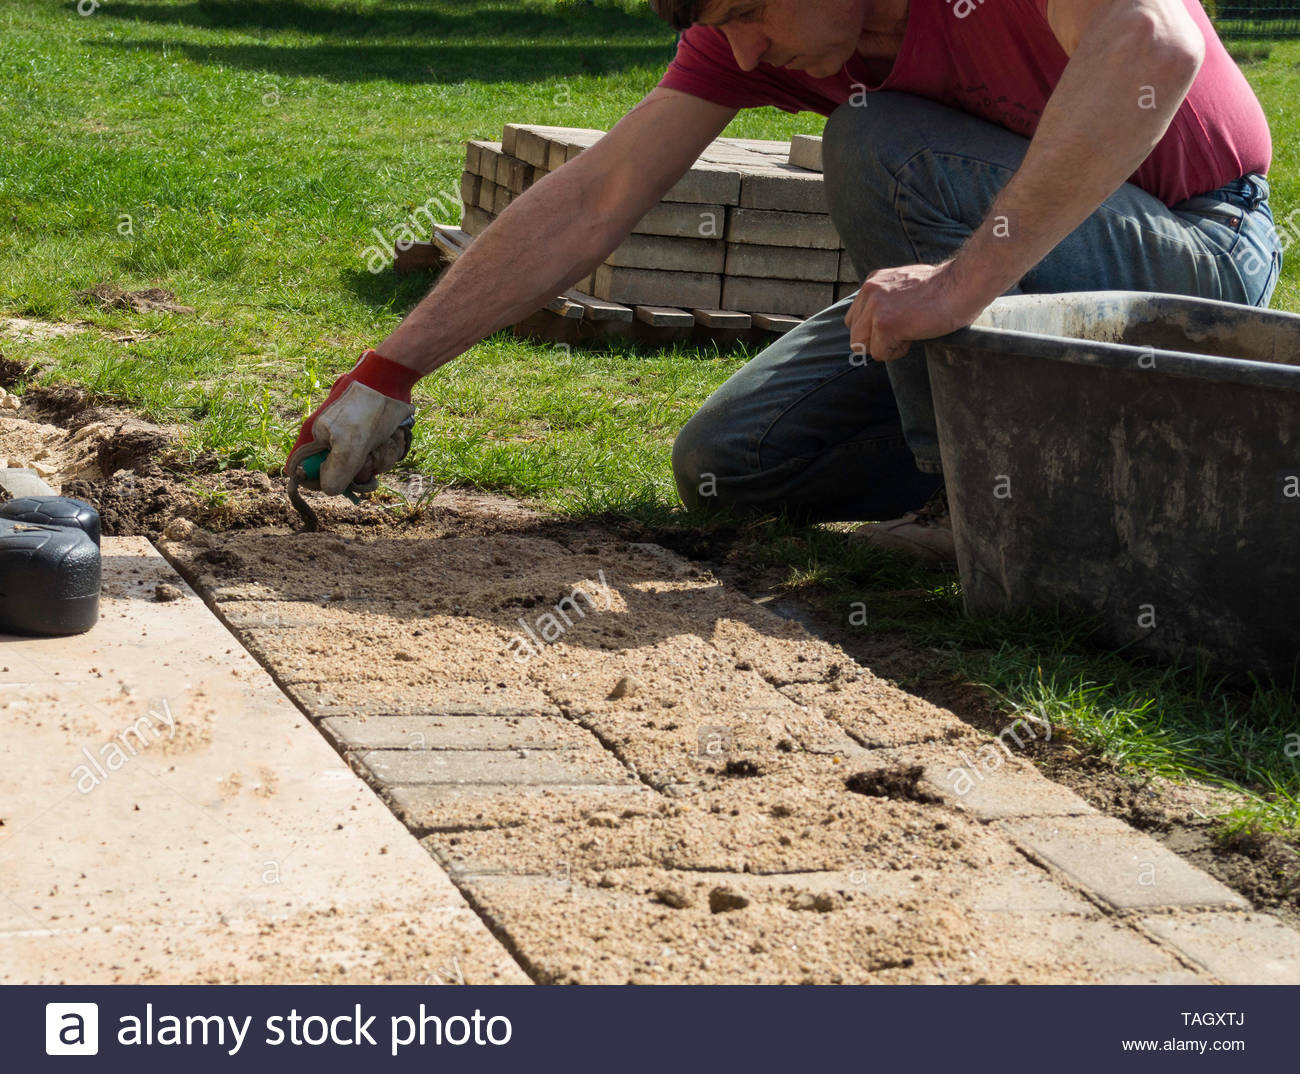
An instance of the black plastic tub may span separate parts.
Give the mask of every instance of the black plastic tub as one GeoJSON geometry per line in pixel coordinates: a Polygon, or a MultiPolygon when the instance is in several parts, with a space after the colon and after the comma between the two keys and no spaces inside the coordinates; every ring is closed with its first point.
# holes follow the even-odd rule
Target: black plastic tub
{"type": "Polygon", "coordinates": [[[1221,671],[1261,674],[1287,686],[1300,679],[1300,316],[1227,303],[1131,291],[1005,297],[994,303],[975,325],[928,345],[928,362],[967,612],[978,614],[1039,610],[1088,615],[1100,621],[1107,642],[1185,661],[1201,652],[1221,671]]]}

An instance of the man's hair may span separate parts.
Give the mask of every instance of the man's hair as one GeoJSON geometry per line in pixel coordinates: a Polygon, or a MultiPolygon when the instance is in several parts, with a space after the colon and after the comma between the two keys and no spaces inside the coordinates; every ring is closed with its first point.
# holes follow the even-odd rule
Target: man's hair
{"type": "Polygon", "coordinates": [[[684,31],[693,24],[699,0],[650,0],[650,5],[657,15],[669,23],[679,33],[684,31]]]}

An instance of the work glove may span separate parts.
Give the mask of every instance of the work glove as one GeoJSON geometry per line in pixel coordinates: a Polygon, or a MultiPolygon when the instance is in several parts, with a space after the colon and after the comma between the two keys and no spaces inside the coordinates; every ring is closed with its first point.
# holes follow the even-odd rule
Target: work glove
{"type": "MultiPolygon", "coordinates": [[[[325,402],[304,423],[286,462],[285,474],[292,478],[307,459],[323,452],[329,452],[319,471],[319,489],[329,495],[370,491],[378,486],[377,475],[393,468],[410,451],[414,410],[411,400],[411,388],[422,374],[389,360],[370,349],[365,351],[355,367],[335,382],[325,402]]],[[[302,484],[312,487],[310,477],[302,484]]]]}

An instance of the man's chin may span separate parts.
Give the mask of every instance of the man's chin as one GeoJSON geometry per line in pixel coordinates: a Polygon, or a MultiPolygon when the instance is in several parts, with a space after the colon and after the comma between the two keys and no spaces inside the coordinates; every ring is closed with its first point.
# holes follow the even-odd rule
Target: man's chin
{"type": "Polygon", "coordinates": [[[843,68],[843,63],[839,63],[831,61],[822,61],[822,62],[808,66],[803,69],[805,73],[814,78],[821,79],[830,77],[838,73],[843,68]]]}

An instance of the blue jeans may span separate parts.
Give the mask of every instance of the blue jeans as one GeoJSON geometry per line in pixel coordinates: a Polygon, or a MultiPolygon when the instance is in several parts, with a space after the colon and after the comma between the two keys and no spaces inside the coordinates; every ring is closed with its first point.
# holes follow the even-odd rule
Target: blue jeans
{"type": "MultiPolygon", "coordinates": [[[[687,423],[674,443],[673,466],[679,494],[688,509],[718,506],[784,513],[810,521],[886,519],[921,505],[943,482],[923,343],[893,363],[872,362],[852,353],[843,319],[853,299],[848,297],[785,335],[729,378],[687,423]]],[[[885,267],[940,262],[952,256],[985,218],[994,199],[1020,165],[1029,140],[971,115],[908,94],[874,93],[865,106],[843,105],[827,121],[824,144],[825,180],[833,221],[861,276],[885,267]]],[[[1132,184],[1125,184],[1022,279],[1012,293],[1120,290],[1163,292],[1266,306],[1281,268],[1281,247],[1268,205],[1269,185],[1257,174],[1171,207],[1132,184]]]]}

